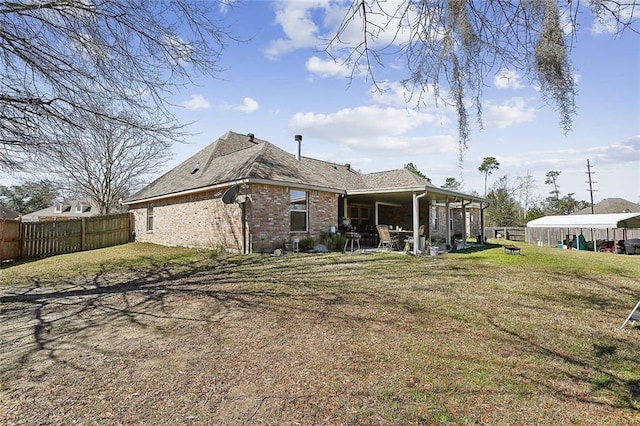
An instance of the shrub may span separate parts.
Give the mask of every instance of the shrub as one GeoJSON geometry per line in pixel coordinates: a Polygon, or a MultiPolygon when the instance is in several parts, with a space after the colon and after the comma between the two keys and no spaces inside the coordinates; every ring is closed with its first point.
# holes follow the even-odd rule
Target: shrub
{"type": "Polygon", "coordinates": [[[305,252],[311,250],[315,247],[316,243],[316,242],[315,238],[311,237],[307,237],[302,239],[299,241],[299,251],[301,252],[305,252]]]}

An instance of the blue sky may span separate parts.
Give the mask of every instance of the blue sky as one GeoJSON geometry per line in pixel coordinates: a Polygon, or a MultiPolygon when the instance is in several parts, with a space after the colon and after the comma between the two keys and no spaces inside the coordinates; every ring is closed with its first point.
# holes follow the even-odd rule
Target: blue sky
{"type": "Polygon", "coordinates": [[[586,160],[593,164],[594,202],[615,196],[640,203],[640,36],[629,31],[620,38],[593,23],[586,8],[582,12],[580,30],[573,48],[572,58],[577,80],[577,114],[571,132],[565,135],[559,124],[559,114],[542,100],[538,91],[523,76],[512,70],[506,70],[509,79],[487,76],[483,102],[484,129],[473,128],[463,164],[458,161],[456,112],[441,105],[438,109],[431,103],[417,111],[406,101],[398,82],[402,75],[401,63],[389,63],[378,75],[378,79],[388,89],[383,95],[372,91],[371,82],[360,76],[350,79],[350,71],[340,63],[333,62],[323,50],[323,39],[333,31],[344,11],[333,2],[317,1],[292,1],[272,2],[250,1],[236,6],[229,14],[234,30],[250,41],[229,46],[223,55],[221,79],[198,81],[199,86],[189,87],[173,100],[183,108],[176,113],[185,121],[196,121],[190,130],[199,133],[186,144],[175,147],[175,158],[167,167],[172,167],[229,130],[254,134],[292,153],[296,153],[295,134],[303,134],[302,155],[340,163],[348,163],[365,173],[400,168],[411,161],[439,187],[448,176],[464,182],[463,191],[484,193],[482,174],[477,170],[484,157],[495,156],[502,166],[488,179],[490,184],[498,177],[506,175],[513,179],[530,173],[535,180],[534,196],[545,197],[552,188],[544,183],[546,173],[551,170],[561,171],[558,182],[562,196],[572,191],[576,199],[589,200],[586,160]]]}
{"type": "Polygon", "coordinates": [[[359,75],[350,80],[350,69],[333,61],[323,51],[325,37],[333,33],[345,10],[333,1],[298,1],[240,1],[224,12],[233,32],[247,42],[231,43],[223,53],[221,66],[224,70],[217,79],[194,77],[195,84],[182,88],[172,99],[177,117],[184,123],[193,122],[187,143],[174,146],[174,159],[168,163],[165,171],[192,155],[228,131],[254,134],[292,153],[296,153],[295,134],[303,134],[302,155],[344,164],[348,163],[365,173],[401,168],[411,161],[439,187],[448,176],[464,182],[463,191],[484,193],[483,175],[477,170],[484,157],[495,156],[502,166],[489,178],[489,185],[504,174],[513,179],[530,173],[535,179],[534,197],[545,198],[552,188],[544,183],[546,173],[551,170],[561,171],[558,182],[561,195],[573,192],[576,199],[589,201],[586,161],[590,160],[594,173],[594,202],[617,196],[640,204],[640,35],[629,32],[620,37],[593,23],[587,8],[582,8],[580,27],[573,49],[572,59],[577,81],[577,110],[572,131],[565,135],[559,124],[559,116],[553,107],[545,104],[536,88],[514,70],[503,70],[508,79],[493,75],[487,76],[483,97],[484,129],[473,128],[463,163],[459,162],[455,111],[440,104],[438,108],[430,102],[416,112],[406,100],[398,82],[403,75],[403,63],[390,61],[376,76],[387,91],[383,94],[372,91],[371,82],[359,75]]]}

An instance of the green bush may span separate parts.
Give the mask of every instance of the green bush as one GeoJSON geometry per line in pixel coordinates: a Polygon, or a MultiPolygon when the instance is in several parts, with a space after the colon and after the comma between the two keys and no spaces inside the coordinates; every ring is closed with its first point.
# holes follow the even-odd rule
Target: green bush
{"type": "Polygon", "coordinates": [[[316,239],[312,237],[308,237],[301,239],[299,242],[299,251],[301,252],[305,252],[311,250],[315,247],[316,243],[316,239]]]}
{"type": "Polygon", "coordinates": [[[320,235],[320,243],[325,245],[329,251],[342,251],[343,248],[346,241],[346,237],[338,234],[327,232],[322,232],[320,235]]]}

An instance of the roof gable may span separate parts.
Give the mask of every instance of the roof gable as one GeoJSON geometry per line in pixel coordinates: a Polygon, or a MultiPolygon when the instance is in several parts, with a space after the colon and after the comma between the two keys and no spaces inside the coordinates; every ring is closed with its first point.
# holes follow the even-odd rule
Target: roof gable
{"type": "Polygon", "coordinates": [[[0,205],[0,219],[14,219],[18,218],[19,215],[20,214],[4,206],[0,205]]]}
{"type": "Polygon", "coordinates": [[[362,191],[367,192],[379,190],[400,191],[412,191],[431,188],[440,192],[447,192],[433,186],[424,178],[407,169],[400,169],[367,174],[363,174],[348,166],[306,157],[297,157],[266,141],[258,139],[251,135],[228,132],[217,140],[160,177],[127,200],[127,204],[210,188],[227,186],[242,181],[268,181],[286,186],[314,187],[332,192],[362,191]]]}
{"type": "Polygon", "coordinates": [[[298,184],[316,186],[334,190],[344,190],[350,186],[359,186],[362,174],[348,167],[305,157],[299,160],[293,155],[266,141],[232,132],[228,132],[220,138],[157,179],[130,198],[128,202],[170,195],[212,186],[228,184],[244,179],[267,180],[292,185],[298,184]]]}
{"type": "MultiPolygon", "coordinates": [[[[594,213],[598,214],[617,213],[640,212],[640,205],[621,198],[607,198],[594,205],[594,213]]],[[[571,214],[579,215],[582,214],[591,214],[591,206],[571,214]]]]}

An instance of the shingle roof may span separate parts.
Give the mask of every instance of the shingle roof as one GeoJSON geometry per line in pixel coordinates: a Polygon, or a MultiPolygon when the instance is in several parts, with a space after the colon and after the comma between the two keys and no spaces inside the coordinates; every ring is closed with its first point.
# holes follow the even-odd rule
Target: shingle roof
{"type": "MultiPolygon", "coordinates": [[[[640,212],[640,205],[621,198],[607,198],[594,205],[594,213],[598,214],[617,213],[621,213],[640,212]]],[[[591,214],[591,207],[589,207],[573,213],[572,214],[578,215],[591,214]]]]}
{"type": "Polygon", "coordinates": [[[266,141],[233,132],[228,132],[216,141],[160,177],[126,201],[131,202],[194,190],[242,180],[263,180],[324,188],[331,191],[345,191],[351,189],[386,188],[397,188],[421,186],[426,185],[426,180],[405,169],[363,175],[347,165],[342,165],[305,157],[298,160],[295,156],[266,141]]]}
{"type": "Polygon", "coordinates": [[[19,215],[20,214],[4,206],[0,205],[0,218],[9,219],[16,219],[19,215]]]}
{"type": "Polygon", "coordinates": [[[407,169],[398,169],[394,170],[372,173],[364,175],[362,180],[365,186],[361,188],[349,188],[352,189],[376,189],[399,188],[412,188],[429,186],[428,181],[407,169]]]}

